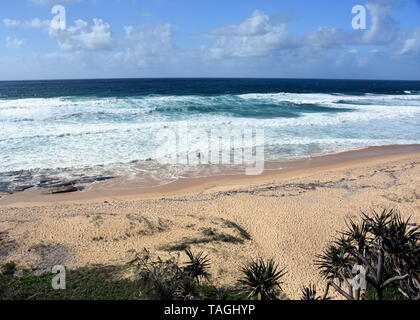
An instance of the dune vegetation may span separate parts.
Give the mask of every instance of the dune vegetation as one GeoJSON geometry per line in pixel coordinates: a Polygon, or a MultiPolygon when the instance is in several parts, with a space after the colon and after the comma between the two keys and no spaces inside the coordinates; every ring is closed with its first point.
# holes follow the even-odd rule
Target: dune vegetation
{"type": "MultiPolygon", "coordinates": [[[[204,252],[194,252],[189,248],[183,251],[186,257],[186,262],[180,262],[181,252],[166,260],[155,256],[146,249],[135,253],[133,259],[124,266],[91,266],[69,271],[66,281],[67,285],[66,290],[55,290],[51,288],[52,274],[35,274],[29,270],[19,270],[19,266],[12,262],[2,265],[0,276],[0,299],[27,300],[87,299],[110,300],[239,300],[271,300],[288,299],[282,291],[282,280],[287,271],[280,264],[272,259],[261,258],[245,263],[238,273],[238,279],[235,285],[228,287],[220,287],[213,284],[212,276],[209,272],[210,260],[204,252]],[[120,276],[129,270],[132,276],[120,276]]],[[[396,210],[384,210],[380,212],[363,213],[358,220],[348,220],[346,229],[338,232],[337,235],[317,257],[316,264],[326,283],[326,288],[317,288],[312,284],[302,284],[301,300],[331,300],[330,294],[349,300],[401,300],[420,300],[419,268],[420,264],[419,226],[410,224],[408,220],[404,220],[396,210]]]]}

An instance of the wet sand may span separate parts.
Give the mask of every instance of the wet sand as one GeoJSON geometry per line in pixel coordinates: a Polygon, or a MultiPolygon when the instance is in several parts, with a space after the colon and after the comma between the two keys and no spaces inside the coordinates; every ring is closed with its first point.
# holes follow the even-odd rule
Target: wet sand
{"type": "Polygon", "coordinates": [[[420,146],[396,146],[373,148],[283,163],[266,163],[266,173],[257,177],[225,174],[215,177],[183,179],[167,185],[153,188],[116,179],[94,185],[83,192],[55,195],[43,195],[37,190],[28,190],[0,198],[0,263],[15,261],[22,265],[46,270],[55,264],[63,264],[70,268],[92,264],[125,264],[131,256],[130,251],[145,248],[164,256],[189,244],[193,250],[205,250],[213,262],[211,272],[216,283],[231,284],[239,277],[238,270],[243,263],[258,256],[273,258],[288,270],[283,287],[289,298],[298,298],[301,286],[315,283],[320,289],[324,283],[312,261],[336,232],[344,227],[346,218],[357,218],[360,212],[372,209],[395,208],[414,222],[420,222],[420,146]]]}

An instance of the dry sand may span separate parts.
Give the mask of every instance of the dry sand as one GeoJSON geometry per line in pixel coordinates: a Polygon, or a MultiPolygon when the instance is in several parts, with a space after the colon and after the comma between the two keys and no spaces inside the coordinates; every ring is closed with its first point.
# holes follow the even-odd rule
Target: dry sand
{"type": "Polygon", "coordinates": [[[47,269],[56,264],[62,264],[70,268],[92,264],[125,264],[131,256],[130,250],[141,250],[145,248],[162,255],[168,255],[166,249],[170,246],[194,242],[203,242],[192,245],[193,250],[204,250],[212,260],[212,276],[216,283],[232,285],[239,274],[238,270],[245,261],[258,256],[273,258],[288,270],[283,287],[288,297],[298,299],[301,286],[313,283],[323,288],[323,283],[313,262],[316,256],[337,231],[345,227],[345,219],[358,217],[361,210],[396,208],[405,216],[411,216],[413,222],[420,222],[420,152],[404,152],[400,148],[398,152],[354,152],[338,158],[324,157],[324,161],[312,160],[289,170],[274,172],[258,177],[225,177],[183,182],[160,189],[138,192],[127,187],[124,194],[120,188],[112,189],[106,184],[100,184],[88,191],[74,194],[51,196],[44,196],[33,190],[0,199],[0,264],[13,260],[22,266],[47,269]]]}

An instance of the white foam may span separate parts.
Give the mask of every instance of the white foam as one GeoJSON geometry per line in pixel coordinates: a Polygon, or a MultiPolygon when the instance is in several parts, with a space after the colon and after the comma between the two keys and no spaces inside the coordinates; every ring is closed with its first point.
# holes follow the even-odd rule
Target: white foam
{"type": "MultiPolygon", "coordinates": [[[[0,171],[43,168],[78,167],[122,163],[153,158],[159,143],[156,138],[157,132],[163,128],[177,130],[180,121],[186,121],[191,128],[199,128],[208,131],[212,129],[239,129],[256,127],[265,129],[265,145],[283,156],[304,156],[311,152],[341,150],[373,145],[420,143],[420,133],[418,129],[420,114],[420,94],[347,96],[331,94],[307,94],[275,93],[269,94],[223,95],[215,96],[156,96],[121,98],[61,98],[0,100],[0,171]],[[284,102],[293,103],[290,110],[300,117],[257,118],[240,117],[236,114],[216,113],[182,112],[184,107],[197,106],[232,106],[237,109],[244,105],[248,108],[265,103],[279,105],[280,111],[284,102]],[[337,109],[351,109],[341,112],[298,112],[301,104],[314,104],[337,109]],[[171,107],[178,111],[170,113],[171,107]],[[165,112],[158,111],[163,107],[165,112]]],[[[188,150],[177,150],[175,143],[169,153],[184,152],[188,150]]],[[[198,143],[197,148],[204,147],[198,143]]]]}
{"type": "Polygon", "coordinates": [[[239,98],[245,100],[265,101],[276,102],[291,102],[297,104],[321,104],[334,105],[334,107],[340,107],[345,108],[347,105],[339,102],[350,102],[354,101],[362,103],[380,104],[385,103],[388,105],[392,105],[393,103],[397,103],[402,100],[406,104],[408,100],[413,105],[420,106],[420,95],[388,95],[372,94],[360,96],[353,96],[337,94],[323,94],[301,93],[274,93],[270,94],[248,94],[238,95],[239,98]]]}

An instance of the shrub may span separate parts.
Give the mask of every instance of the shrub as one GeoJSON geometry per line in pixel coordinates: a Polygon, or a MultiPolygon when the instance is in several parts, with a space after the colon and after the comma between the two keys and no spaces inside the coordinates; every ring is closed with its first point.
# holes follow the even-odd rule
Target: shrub
{"type": "Polygon", "coordinates": [[[239,279],[239,284],[244,292],[248,294],[248,298],[252,299],[271,300],[277,300],[277,291],[282,289],[280,279],[287,273],[283,270],[279,270],[278,266],[273,259],[266,261],[259,259],[249,263],[242,268],[243,278],[239,279]]]}
{"type": "Polygon", "coordinates": [[[353,269],[354,265],[361,265],[366,271],[366,280],[375,292],[375,299],[382,300],[384,291],[389,287],[393,286],[408,299],[420,299],[420,284],[418,276],[420,263],[419,227],[410,227],[409,220],[403,220],[395,210],[384,210],[378,213],[374,211],[369,215],[362,212],[361,222],[357,223],[350,220],[347,224],[347,228],[336,240],[329,244],[322,254],[318,256],[317,264],[322,275],[328,280],[327,293],[330,286],[347,299],[352,300],[360,300],[360,289],[354,289],[349,279],[354,278],[353,269]],[[345,283],[345,289],[341,285],[345,283]]]}

